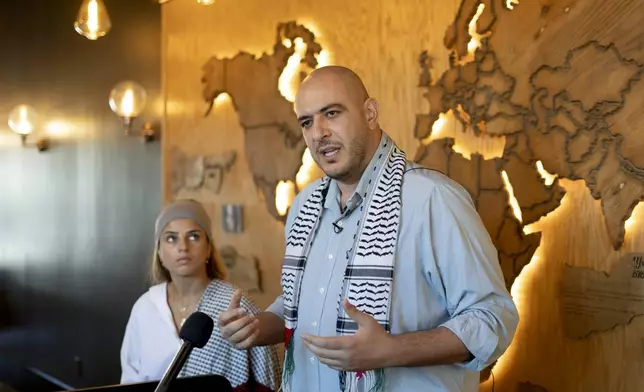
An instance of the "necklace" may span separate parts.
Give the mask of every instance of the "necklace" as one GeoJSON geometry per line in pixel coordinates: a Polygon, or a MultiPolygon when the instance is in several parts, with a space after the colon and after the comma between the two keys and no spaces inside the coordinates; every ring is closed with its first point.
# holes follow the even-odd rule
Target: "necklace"
{"type": "Polygon", "coordinates": [[[179,319],[179,323],[178,327],[181,328],[185,322],[188,317],[195,311],[199,303],[200,297],[198,297],[196,301],[194,300],[188,299],[187,304],[186,304],[176,291],[175,287],[173,296],[175,299],[175,305],[177,309],[179,314],[175,316],[179,319]]]}
{"type": "Polygon", "coordinates": [[[187,303],[187,304],[180,303],[182,302],[179,298],[177,298],[178,302],[180,302],[179,307],[180,314],[180,318],[179,327],[181,328],[185,322],[188,317],[195,311],[197,307],[199,302],[199,298],[198,297],[196,301],[189,299],[187,303]]]}
{"type": "Polygon", "coordinates": [[[180,320],[180,324],[179,322],[180,327],[182,327],[186,320],[189,315],[188,313],[187,315],[188,307],[189,306],[185,306],[180,309],[182,317],[180,320]]]}

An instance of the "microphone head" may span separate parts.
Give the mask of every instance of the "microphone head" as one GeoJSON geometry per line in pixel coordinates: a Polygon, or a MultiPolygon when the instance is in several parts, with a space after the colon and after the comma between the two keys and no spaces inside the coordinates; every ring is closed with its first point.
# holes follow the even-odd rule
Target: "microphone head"
{"type": "Polygon", "coordinates": [[[179,332],[179,337],[183,340],[191,344],[193,347],[200,348],[204,347],[210,339],[214,326],[214,322],[212,318],[205,313],[197,311],[189,316],[184,323],[179,332]]]}

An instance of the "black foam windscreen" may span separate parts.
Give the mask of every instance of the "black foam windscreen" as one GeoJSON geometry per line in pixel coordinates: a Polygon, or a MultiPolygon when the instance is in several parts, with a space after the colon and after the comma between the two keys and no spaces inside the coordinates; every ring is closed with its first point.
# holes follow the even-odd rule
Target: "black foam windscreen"
{"type": "Polygon", "coordinates": [[[205,313],[197,311],[189,316],[184,323],[179,332],[179,337],[183,340],[189,342],[193,347],[200,348],[204,347],[210,339],[214,326],[214,322],[212,318],[205,313]]]}

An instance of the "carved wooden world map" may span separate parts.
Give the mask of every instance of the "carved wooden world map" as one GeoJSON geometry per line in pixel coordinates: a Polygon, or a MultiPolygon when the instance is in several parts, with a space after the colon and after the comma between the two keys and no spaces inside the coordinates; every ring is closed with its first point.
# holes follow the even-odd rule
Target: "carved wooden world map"
{"type": "Polygon", "coordinates": [[[263,195],[267,209],[276,219],[284,219],[279,214],[275,205],[276,187],[280,181],[292,180],[295,184],[295,177],[302,163],[302,156],[306,148],[299,124],[293,110],[293,105],[278,91],[278,79],[286,66],[289,58],[295,53],[295,45],[284,45],[298,38],[302,38],[307,48],[302,61],[313,70],[317,65],[316,57],[322,49],[311,31],[293,22],[278,24],[273,54],[265,54],[258,58],[246,52],[242,52],[229,59],[210,58],[203,68],[203,98],[211,105],[206,114],[209,114],[215,99],[222,93],[227,93],[231,98],[245,133],[245,155],[255,183],[263,195]]]}
{"type": "MultiPolygon", "coordinates": [[[[561,178],[584,179],[594,198],[601,200],[605,222],[614,249],[620,248],[624,239],[624,223],[644,194],[644,140],[637,137],[644,128],[644,83],[641,78],[644,67],[644,46],[641,37],[644,32],[644,0],[523,0],[510,11],[505,0],[464,0],[452,25],[445,35],[445,47],[454,53],[454,64],[436,81],[430,80],[426,53],[422,55],[420,85],[430,103],[430,113],[418,114],[415,135],[420,140],[428,137],[439,114],[451,110],[465,126],[471,126],[476,133],[506,137],[506,143],[502,158],[487,160],[475,154],[469,160],[452,150],[453,139],[441,139],[419,147],[414,160],[445,173],[468,189],[497,248],[508,288],[532,257],[540,241],[540,233],[523,234],[523,226],[534,222],[559,206],[565,191],[556,182],[548,186],[537,171],[536,162],[541,161],[545,169],[561,178]],[[463,64],[457,60],[467,55],[468,25],[482,2],[486,6],[478,21],[478,33],[486,36],[473,61],[463,64]],[[522,213],[522,223],[513,215],[501,176],[502,169],[507,173],[522,213]]],[[[223,91],[231,96],[245,132],[246,156],[256,184],[264,193],[268,210],[276,217],[275,190],[278,181],[295,180],[305,145],[291,105],[277,90],[277,79],[295,50],[282,44],[283,38],[301,37],[307,43],[306,63],[312,69],[317,64],[314,55],[322,49],[308,29],[291,22],[278,25],[273,54],[258,58],[243,52],[230,59],[211,58],[204,67],[204,99],[210,103],[223,91]]]]}
{"type": "Polygon", "coordinates": [[[443,170],[469,190],[476,200],[478,210],[497,247],[508,288],[531,258],[540,240],[540,233],[523,235],[522,225],[530,224],[558,207],[564,191],[556,182],[547,187],[536,169],[536,162],[541,161],[545,170],[562,178],[583,179],[596,199],[600,198],[605,222],[613,247],[619,249],[624,241],[624,223],[637,203],[644,198],[644,141],[640,136],[644,130],[644,83],[641,79],[644,61],[644,51],[641,36],[644,32],[644,0],[603,1],[540,0],[520,1],[511,11],[504,0],[464,0],[453,24],[445,35],[445,46],[454,52],[456,59],[466,56],[469,40],[468,25],[482,2],[485,7],[478,21],[478,33],[486,36],[472,63],[452,66],[436,83],[425,83],[431,112],[417,117],[416,137],[426,138],[440,113],[451,109],[464,124],[471,125],[476,132],[507,137],[502,158],[487,161],[476,155],[469,161],[449,149],[450,140],[442,140],[420,148],[416,158],[420,163],[443,170]],[[522,224],[512,215],[506,192],[502,192],[501,169],[507,172],[523,216],[522,224]]]}

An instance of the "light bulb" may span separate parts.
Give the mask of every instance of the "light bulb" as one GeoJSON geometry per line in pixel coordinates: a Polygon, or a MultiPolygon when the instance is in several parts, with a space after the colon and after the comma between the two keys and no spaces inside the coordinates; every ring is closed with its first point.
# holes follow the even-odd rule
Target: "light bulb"
{"type": "Polygon", "coordinates": [[[124,120],[125,126],[129,129],[131,121],[141,113],[145,107],[147,98],[147,94],[144,88],[139,84],[133,81],[124,81],[119,83],[111,90],[109,98],[109,105],[112,111],[124,120]]]}
{"type": "Polygon", "coordinates": [[[147,98],[147,94],[144,88],[139,84],[133,81],[124,81],[117,84],[110,92],[109,103],[110,107],[118,116],[126,118],[135,118],[141,113],[145,106],[147,98]]]}
{"type": "Polygon", "coordinates": [[[84,0],[81,6],[74,24],[75,30],[80,34],[91,40],[95,40],[106,35],[111,28],[111,23],[108,12],[102,0],[84,0]]]}
{"type": "Polygon", "coordinates": [[[21,135],[25,136],[32,133],[36,127],[38,119],[37,113],[33,107],[26,105],[18,105],[9,114],[8,125],[13,131],[21,135]]]}

